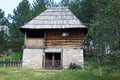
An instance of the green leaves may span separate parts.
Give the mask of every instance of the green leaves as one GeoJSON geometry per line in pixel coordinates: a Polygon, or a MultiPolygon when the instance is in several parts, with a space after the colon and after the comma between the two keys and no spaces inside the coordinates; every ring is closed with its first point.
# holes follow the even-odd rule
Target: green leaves
{"type": "MultiPolygon", "coordinates": [[[[106,2],[106,4],[104,6],[106,7],[101,7],[102,11],[98,11],[95,16],[96,18],[95,22],[93,23],[88,32],[89,36],[90,34],[91,36],[96,43],[96,45],[106,46],[105,45],[105,44],[110,46],[111,48],[109,49],[114,50],[113,47],[117,47],[115,48],[120,49],[118,46],[119,42],[120,43],[119,39],[120,41],[120,29],[119,31],[120,27],[119,28],[120,20],[120,16],[119,18],[120,13],[119,12],[120,6],[118,5],[120,2],[119,0],[113,0],[115,1],[110,1],[106,2]]],[[[100,5],[100,3],[98,4],[100,5]]],[[[102,5],[104,4],[101,4],[102,5]]]]}
{"type": "Polygon", "coordinates": [[[24,25],[28,22],[33,18],[35,17],[45,10],[45,0],[38,0],[34,1],[34,3],[33,7],[31,6],[28,0],[22,0],[19,4],[13,11],[13,15],[10,15],[8,16],[11,21],[11,24],[10,22],[8,26],[9,28],[9,38],[8,36],[9,40],[9,44],[8,44],[10,48],[13,52],[22,52],[22,47],[24,39],[24,37],[22,33],[20,32],[19,28],[24,25]]]}
{"type": "Polygon", "coordinates": [[[3,13],[2,9],[0,9],[0,53],[3,53],[7,51],[8,49],[7,43],[8,41],[6,38],[6,34],[7,32],[5,30],[5,25],[7,22],[7,20],[4,16],[4,11],[3,13]]]}
{"type": "MultiPolygon", "coordinates": [[[[33,18],[37,16],[47,8],[45,7],[46,5],[45,1],[47,0],[34,0],[32,11],[32,16],[33,18]]],[[[47,1],[47,3],[48,3],[48,2],[47,1]]]]}
{"type": "MultiPolygon", "coordinates": [[[[95,19],[93,23],[90,25],[89,30],[87,36],[90,36],[91,37],[91,41],[95,42],[93,43],[95,44],[91,46],[95,49],[93,50],[97,55],[101,55],[102,53],[101,59],[100,57],[101,63],[100,62],[101,66],[101,67],[105,68],[107,70],[109,69],[110,71],[115,70],[119,70],[118,68],[120,63],[116,63],[120,60],[118,53],[119,55],[120,45],[120,4],[119,6],[120,2],[119,0],[97,0],[99,1],[92,2],[93,7],[94,5],[95,12],[95,16],[94,14],[95,19]]],[[[89,40],[89,37],[88,38],[89,40]]]]}
{"type": "Polygon", "coordinates": [[[21,52],[22,51],[23,39],[24,38],[22,33],[20,32],[19,28],[25,24],[32,19],[31,7],[29,2],[27,1],[29,0],[22,0],[22,2],[20,2],[18,6],[13,10],[13,15],[9,15],[9,17],[12,21],[12,23],[9,23],[9,44],[8,44],[11,50],[17,52],[21,52]]]}

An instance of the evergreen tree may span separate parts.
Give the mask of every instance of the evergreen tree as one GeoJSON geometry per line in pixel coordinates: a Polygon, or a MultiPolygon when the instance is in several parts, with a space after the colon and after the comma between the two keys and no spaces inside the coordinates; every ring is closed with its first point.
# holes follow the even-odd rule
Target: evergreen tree
{"type": "MultiPolygon", "coordinates": [[[[70,4],[69,0],[61,0],[59,4],[60,4],[61,7],[65,7],[69,6],[69,2],[70,4]]],[[[73,2],[74,2],[74,1],[73,0],[73,2]]]]}
{"type": "Polygon", "coordinates": [[[4,30],[0,30],[0,53],[3,53],[8,51],[8,49],[7,42],[8,42],[6,38],[5,37],[5,31],[4,30]]]}
{"type": "Polygon", "coordinates": [[[37,16],[46,9],[45,4],[45,0],[35,0],[33,3],[32,16],[35,17],[37,16]]]}
{"type": "Polygon", "coordinates": [[[99,0],[101,1],[97,1],[94,6],[96,6],[95,20],[90,27],[87,35],[89,35],[90,36],[92,41],[93,41],[94,53],[96,53],[98,61],[99,61],[99,64],[101,64],[101,67],[106,67],[107,70],[111,71],[115,70],[116,71],[120,71],[119,69],[120,63],[120,57],[119,59],[120,55],[120,25],[119,27],[120,23],[120,1],[118,0],[104,0],[106,1],[99,0]]]}
{"type": "Polygon", "coordinates": [[[120,13],[119,10],[120,6],[119,5],[120,1],[118,0],[111,1],[111,0],[108,2],[107,3],[105,6],[107,7],[103,7],[101,11],[98,12],[100,13],[96,13],[96,21],[91,25],[93,26],[89,29],[89,33],[87,34],[90,34],[92,38],[93,39],[96,46],[103,47],[102,51],[105,51],[105,46],[109,46],[111,51],[118,50],[120,49],[120,28],[119,26],[120,22],[119,20],[120,16],[119,18],[120,13]]]}
{"type": "Polygon", "coordinates": [[[31,8],[30,4],[28,0],[22,0],[22,3],[21,1],[15,10],[14,8],[13,15],[9,15],[9,19],[13,22],[11,23],[9,23],[9,47],[10,47],[12,51],[19,52],[21,52],[22,51],[23,39],[24,38],[22,34],[19,30],[19,28],[28,22],[32,19],[31,8]]]}
{"type": "Polygon", "coordinates": [[[36,17],[37,16],[47,8],[52,7],[56,6],[55,5],[54,0],[34,0],[33,3],[32,13],[32,17],[36,17]]]}
{"type": "Polygon", "coordinates": [[[6,34],[4,28],[4,27],[8,21],[5,17],[4,15],[4,11],[3,13],[2,9],[0,9],[0,53],[2,53],[8,51],[8,46],[7,45],[8,39],[7,41],[6,34]]]}
{"type": "Polygon", "coordinates": [[[55,3],[54,0],[45,0],[45,4],[46,8],[51,7],[55,7],[55,3]]]}

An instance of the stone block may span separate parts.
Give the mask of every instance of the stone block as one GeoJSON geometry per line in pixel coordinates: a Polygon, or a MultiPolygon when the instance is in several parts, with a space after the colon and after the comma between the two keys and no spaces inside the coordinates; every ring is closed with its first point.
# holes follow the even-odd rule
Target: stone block
{"type": "Polygon", "coordinates": [[[83,49],[63,49],[63,67],[65,68],[69,68],[70,63],[74,63],[81,66],[82,68],[83,66],[83,61],[84,63],[83,58],[83,49]]]}
{"type": "Polygon", "coordinates": [[[22,66],[26,68],[42,68],[43,52],[43,49],[24,49],[23,52],[23,61],[22,66]]]}

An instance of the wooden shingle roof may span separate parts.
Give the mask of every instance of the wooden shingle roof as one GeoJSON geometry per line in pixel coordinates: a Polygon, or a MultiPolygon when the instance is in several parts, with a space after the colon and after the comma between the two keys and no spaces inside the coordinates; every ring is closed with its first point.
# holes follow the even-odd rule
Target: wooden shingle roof
{"type": "Polygon", "coordinates": [[[74,28],[87,28],[87,27],[83,25],[79,19],[67,8],[69,7],[51,7],[53,8],[49,8],[33,19],[29,22],[20,28],[23,29],[59,29],[74,28]]]}

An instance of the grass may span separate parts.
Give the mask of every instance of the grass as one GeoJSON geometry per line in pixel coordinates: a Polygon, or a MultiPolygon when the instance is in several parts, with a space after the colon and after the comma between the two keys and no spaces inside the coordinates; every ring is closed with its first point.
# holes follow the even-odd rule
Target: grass
{"type": "Polygon", "coordinates": [[[120,80],[120,73],[111,73],[100,76],[98,72],[98,70],[94,71],[78,70],[49,70],[33,69],[29,69],[17,68],[13,68],[7,67],[5,68],[1,67],[0,70],[0,80],[120,80]]]}

